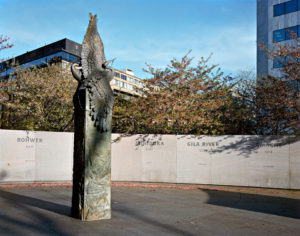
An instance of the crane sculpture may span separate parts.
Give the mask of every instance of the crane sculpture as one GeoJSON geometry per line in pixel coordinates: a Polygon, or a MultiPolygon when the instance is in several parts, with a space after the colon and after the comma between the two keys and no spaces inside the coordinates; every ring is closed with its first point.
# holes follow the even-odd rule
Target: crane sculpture
{"type": "Polygon", "coordinates": [[[73,98],[75,110],[74,123],[74,156],[73,179],[72,209],[71,212],[72,216],[87,221],[111,218],[111,190],[110,186],[111,180],[111,125],[113,104],[114,100],[110,82],[113,77],[113,70],[109,65],[111,61],[106,61],[104,51],[103,43],[97,29],[97,15],[90,14],[89,24],[82,44],[81,58],[79,58],[79,66],[75,61],[71,66],[71,71],[74,77],[78,82],[78,86],[73,98]]]}

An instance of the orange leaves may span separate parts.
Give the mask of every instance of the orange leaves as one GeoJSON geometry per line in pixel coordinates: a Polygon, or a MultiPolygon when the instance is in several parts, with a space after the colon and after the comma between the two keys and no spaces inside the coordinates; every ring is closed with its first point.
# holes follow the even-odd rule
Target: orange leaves
{"type": "Polygon", "coordinates": [[[268,130],[268,134],[299,134],[299,124],[300,114],[297,110],[296,103],[300,96],[300,39],[294,37],[292,40],[290,45],[276,44],[272,50],[265,50],[270,59],[277,60],[280,58],[282,68],[278,69],[281,73],[281,77],[275,77],[269,76],[266,78],[261,78],[257,88],[258,120],[258,125],[264,127],[264,130],[268,130]]]}
{"type": "Polygon", "coordinates": [[[222,106],[229,103],[231,93],[225,84],[221,73],[215,65],[211,66],[206,65],[207,60],[203,59],[194,67],[190,65],[192,60],[187,55],[180,60],[173,59],[168,67],[163,70],[159,69],[155,69],[149,65],[147,70],[153,77],[145,81],[146,87],[145,92],[145,96],[130,99],[125,103],[117,100],[114,107],[113,128],[113,132],[138,133],[154,133],[177,134],[219,134],[223,132],[226,124],[220,120],[223,115],[222,106]],[[126,109],[120,109],[120,107],[126,107],[126,109]]]}
{"type": "Polygon", "coordinates": [[[268,130],[268,134],[295,134],[299,133],[299,128],[298,123],[300,115],[296,108],[296,104],[297,94],[299,94],[299,82],[294,82],[292,78],[283,77],[279,78],[270,76],[267,78],[262,78],[257,89],[257,104],[258,114],[257,112],[258,125],[263,128],[268,130]]]}

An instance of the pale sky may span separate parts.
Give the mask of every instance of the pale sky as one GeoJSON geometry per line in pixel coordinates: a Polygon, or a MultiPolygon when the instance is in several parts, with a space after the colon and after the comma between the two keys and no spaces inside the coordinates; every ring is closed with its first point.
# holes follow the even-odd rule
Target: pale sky
{"type": "Polygon", "coordinates": [[[194,65],[202,56],[206,57],[213,53],[210,63],[218,64],[225,73],[233,75],[239,71],[249,67],[255,69],[256,61],[256,0],[108,0],[50,0],[0,0],[0,34],[9,36],[14,47],[0,52],[0,58],[7,59],[56,41],[65,38],[81,43],[89,20],[88,13],[98,14],[98,28],[104,44],[107,59],[117,58],[113,66],[117,69],[129,68],[134,70],[136,76],[143,78],[149,77],[143,70],[147,63],[155,67],[163,68],[167,66],[172,58],[181,58],[191,49],[191,55],[194,59],[194,65]]]}

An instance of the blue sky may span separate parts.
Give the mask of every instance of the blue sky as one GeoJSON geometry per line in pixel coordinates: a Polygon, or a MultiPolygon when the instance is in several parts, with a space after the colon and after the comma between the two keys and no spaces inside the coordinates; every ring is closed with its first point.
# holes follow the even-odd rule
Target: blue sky
{"type": "Polygon", "coordinates": [[[127,68],[133,69],[136,76],[143,78],[150,77],[141,70],[146,67],[145,62],[162,69],[168,64],[173,57],[180,58],[192,49],[190,56],[194,57],[194,65],[202,56],[206,57],[213,53],[210,63],[219,64],[224,73],[233,75],[239,71],[248,68],[255,68],[256,60],[256,0],[108,0],[50,0],[0,0],[0,34],[9,36],[14,47],[0,52],[0,57],[5,59],[22,54],[26,52],[64,38],[68,38],[81,44],[88,22],[88,13],[98,14],[98,28],[104,44],[107,59],[117,57],[113,66],[118,69],[127,68]]]}

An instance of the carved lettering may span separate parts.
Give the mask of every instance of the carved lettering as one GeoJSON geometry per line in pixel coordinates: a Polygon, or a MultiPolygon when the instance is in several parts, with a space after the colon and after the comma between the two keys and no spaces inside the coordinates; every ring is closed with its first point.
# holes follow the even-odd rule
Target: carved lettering
{"type": "Polygon", "coordinates": [[[17,142],[26,143],[42,143],[43,141],[43,139],[41,138],[31,138],[27,137],[25,138],[17,138],[17,142]]]}
{"type": "Polygon", "coordinates": [[[136,144],[136,146],[164,146],[164,142],[160,141],[137,141],[136,144]]]}
{"type": "Polygon", "coordinates": [[[187,145],[187,146],[194,147],[200,146],[205,147],[215,147],[219,146],[219,142],[198,142],[190,141],[192,142],[188,142],[187,145]]]}

